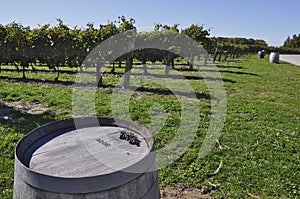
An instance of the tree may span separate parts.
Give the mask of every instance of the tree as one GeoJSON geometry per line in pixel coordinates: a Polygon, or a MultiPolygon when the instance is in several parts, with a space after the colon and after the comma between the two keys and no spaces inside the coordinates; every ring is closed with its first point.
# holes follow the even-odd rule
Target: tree
{"type": "Polygon", "coordinates": [[[293,38],[288,37],[284,42],[284,43],[283,47],[292,48],[300,48],[300,34],[296,35],[295,33],[292,37],[293,38]]]}
{"type": "Polygon", "coordinates": [[[179,24],[175,24],[172,26],[171,26],[164,24],[155,24],[154,31],[159,32],[168,31],[172,31],[179,32],[179,28],[178,30],[179,24]]]}
{"type": "Polygon", "coordinates": [[[29,59],[31,48],[30,28],[29,27],[25,27],[20,23],[12,22],[14,23],[7,24],[6,28],[7,34],[7,36],[5,40],[6,46],[8,53],[8,58],[9,62],[13,63],[17,68],[19,71],[18,64],[19,62],[23,69],[22,72],[23,76],[21,77],[26,78],[25,74],[25,70],[29,65],[29,59]]]}
{"type": "MultiPolygon", "coordinates": [[[[210,34],[210,29],[205,29],[203,25],[199,26],[201,25],[196,24],[192,24],[191,26],[182,30],[182,33],[187,35],[188,36],[193,39],[205,48],[209,46],[209,41],[208,37],[210,34]]],[[[188,65],[190,66],[190,70],[194,69],[193,68],[193,58],[194,54],[193,56],[192,52],[189,58],[188,65]]]]}
{"type": "MultiPolygon", "coordinates": [[[[6,27],[1,24],[0,25],[0,66],[3,61],[7,61],[7,58],[8,54],[6,48],[7,50],[6,46],[6,42],[7,32],[6,27]]],[[[1,71],[1,67],[0,69],[1,71]]]]}
{"type": "Polygon", "coordinates": [[[185,34],[198,42],[202,45],[205,46],[209,40],[208,37],[210,34],[210,29],[205,29],[203,25],[199,26],[201,25],[196,24],[192,24],[191,26],[182,30],[182,33],[185,34]]]}

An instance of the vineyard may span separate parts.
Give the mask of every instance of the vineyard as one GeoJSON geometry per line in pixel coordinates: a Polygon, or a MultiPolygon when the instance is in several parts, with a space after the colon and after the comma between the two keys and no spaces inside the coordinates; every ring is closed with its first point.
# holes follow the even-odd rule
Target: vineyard
{"type": "MultiPolygon", "coordinates": [[[[109,22],[96,28],[93,23],[88,23],[86,28],[68,27],[61,19],[57,19],[57,25],[52,27],[48,24],[32,29],[15,22],[5,25],[0,25],[0,65],[12,65],[18,71],[24,72],[22,78],[26,78],[26,69],[31,68],[34,72],[37,66],[44,66],[53,71],[57,71],[56,81],[59,77],[59,72],[61,67],[78,70],[87,55],[99,44],[112,36],[125,31],[132,30],[136,30],[134,18],[127,20],[123,15],[116,21],[109,22]]],[[[211,29],[206,29],[202,26],[193,24],[189,27],[180,31],[177,24],[172,26],[156,24],[153,31],[149,32],[137,32],[137,38],[141,40],[148,40],[149,42],[164,33],[172,31],[184,34],[192,38],[201,46],[208,51],[213,62],[217,62],[225,61],[236,58],[244,54],[251,53],[255,53],[259,50],[268,48],[266,43],[262,40],[258,40],[241,38],[222,38],[208,37],[211,29]]],[[[154,63],[161,60],[165,63],[170,63],[174,68],[174,61],[179,55],[151,49],[141,49],[132,53],[132,58],[144,63],[148,61],[154,63]]],[[[128,55],[124,55],[111,61],[114,67],[117,63],[120,67],[123,62],[128,61],[128,55]]],[[[187,65],[192,65],[192,63],[187,63],[187,65]]]]}
{"type": "MultiPolygon", "coordinates": [[[[298,198],[300,194],[299,181],[300,160],[299,115],[299,79],[300,71],[298,66],[282,62],[278,64],[268,62],[268,53],[264,59],[257,59],[257,52],[262,49],[284,53],[299,53],[299,47],[289,40],[285,46],[276,48],[268,45],[262,40],[234,38],[209,37],[210,29],[194,24],[182,31],[177,24],[172,26],[157,24],[152,31],[144,32],[135,28],[135,20],[122,17],[97,27],[92,23],[87,24],[86,28],[70,28],[59,19],[54,27],[48,24],[32,29],[15,22],[5,25],[0,25],[0,154],[1,158],[0,171],[0,198],[12,198],[13,193],[14,161],[14,148],[19,139],[33,129],[49,122],[73,117],[72,92],[77,73],[96,75],[86,81],[98,80],[95,95],[95,115],[113,117],[111,102],[113,97],[113,89],[117,87],[125,72],[131,69],[132,79],[140,82],[139,75],[149,75],[155,80],[162,78],[166,79],[178,89],[176,93],[183,98],[189,98],[180,81],[187,81],[194,90],[200,109],[199,118],[200,122],[195,139],[190,143],[185,153],[169,165],[159,170],[159,181],[163,196],[164,191],[176,187],[183,190],[193,189],[199,197],[204,196],[220,198],[298,198]],[[214,66],[218,69],[207,68],[202,72],[220,73],[226,90],[227,110],[225,124],[221,135],[212,151],[204,158],[199,158],[199,150],[207,132],[212,114],[211,109],[212,100],[205,81],[197,69],[197,65],[200,60],[203,65],[214,66]],[[142,41],[150,44],[159,39],[162,45],[170,46],[170,51],[150,48],[138,48],[114,59],[112,50],[98,54],[109,58],[102,64],[106,69],[100,73],[99,61],[86,66],[85,59],[99,43],[107,41],[115,35],[129,30],[133,31],[137,42],[142,41]],[[179,33],[189,37],[198,45],[206,49],[207,53],[190,55],[196,49],[187,49],[186,57],[179,54],[183,50],[174,48],[165,36],[171,37],[179,33]],[[175,77],[179,73],[184,80],[175,77]]],[[[154,132],[160,132],[154,135],[155,146],[158,150],[173,139],[180,125],[181,115],[181,108],[178,98],[173,92],[162,86],[152,84],[136,89],[129,101],[130,118],[154,132]]]]}

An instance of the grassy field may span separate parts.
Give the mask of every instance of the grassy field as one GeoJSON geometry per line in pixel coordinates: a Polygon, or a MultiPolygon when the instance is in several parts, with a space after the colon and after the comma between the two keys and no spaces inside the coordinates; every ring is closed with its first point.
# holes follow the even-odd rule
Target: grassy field
{"type": "MultiPolygon", "coordinates": [[[[219,141],[223,147],[216,146],[205,158],[198,158],[199,149],[206,133],[210,118],[210,102],[205,82],[193,71],[182,72],[193,87],[200,101],[200,123],[196,138],[182,157],[164,169],[159,170],[160,186],[170,185],[179,183],[194,187],[207,186],[214,197],[239,198],[252,198],[256,196],[263,198],[300,198],[300,113],[300,67],[285,63],[275,64],[268,63],[268,59],[257,59],[256,55],[247,55],[233,61],[217,64],[224,82],[227,96],[227,112],[225,125],[219,141]],[[212,176],[207,175],[217,169],[222,160],[223,165],[217,174],[212,176]],[[218,186],[212,186],[209,182],[218,186]]],[[[0,133],[0,152],[1,156],[0,173],[0,198],[11,198],[13,189],[14,147],[23,134],[38,126],[47,122],[72,117],[72,85],[69,83],[75,80],[74,74],[63,73],[60,77],[60,82],[54,82],[55,74],[46,72],[42,73],[27,73],[27,77],[32,79],[28,82],[23,82],[21,73],[2,70],[0,74],[0,101],[13,102],[21,101],[26,104],[39,104],[49,109],[41,114],[30,114],[18,109],[9,109],[12,120],[2,119],[9,107],[1,104],[0,133]],[[46,80],[46,84],[35,79],[46,80]]],[[[154,130],[160,124],[150,124],[151,119],[148,114],[155,113],[155,107],[163,106],[165,113],[156,115],[167,121],[165,125],[155,137],[156,148],[160,148],[174,137],[180,121],[180,105],[175,95],[158,87],[145,88],[135,92],[130,101],[130,118],[154,130]]],[[[112,86],[96,90],[96,114],[102,116],[112,116],[112,111],[110,106],[112,86]]],[[[103,83],[114,86],[118,80],[118,76],[106,76],[103,83]]],[[[118,73],[122,69],[117,69],[118,73]]]]}

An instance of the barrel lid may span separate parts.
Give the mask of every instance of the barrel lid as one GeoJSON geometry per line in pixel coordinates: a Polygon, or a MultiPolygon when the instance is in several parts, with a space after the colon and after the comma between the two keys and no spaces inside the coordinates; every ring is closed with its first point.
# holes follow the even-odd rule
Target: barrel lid
{"type": "Polygon", "coordinates": [[[153,146],[153,139],[149,136],[150,132],[132,122],[124,121],[119,121],[116,125],[115,120],[111,120],[100,118],[96,121],[91,118],[80,118],[77,127],[71,119],[47,124],[29,133],[18,143],[16,151],[17,156],[23,164],[31,170],[35,172],[47,175],[68,178],[76,178],[96,176],[108,174],[118,171],[125,170],[145,158],[150,152],[153,146]],[[127,139],[121,138],[124,133],[133,137],[135,142],[131,142],[127,139]]]}
{"type": "Polygon", "coordinates": [[[146,172],[156,172],[155,157],[151,133],[145,128],[131,121],[112,118],[98,117],[82,117],[52,122],[44,125],[30,132],[21,139],[16,146],[15,157],[15,171],[21,179],[31,186],[44,190],[61,193],[88,193],[98,191],[106,190],[117,187],[134,179],[146,172]],[[135,138],[137,142],[131,143],[125,139],[119,138],[124,132],[131,137],[135,138]]]}
{"type": "Polygon", "coordinates": [[[97,127],[89,127],[80,129],[76,129],[59,132],[54,138],[53,135],[45,137],[34,144],[29,150],[31,152],[28,156],[29,167],[33,170],[48,175],[63,177],[84,177],[107,174],[124,169],[134,164],[139,161],[149,153],[150,149],[145,139],[137,132],[125,128],[106,126],[99,126],[97,127]],[[126,139],[120,139],[121,132],[127,132],[135,135],[140,143],[138,144],[130,144],[126,139]]]}

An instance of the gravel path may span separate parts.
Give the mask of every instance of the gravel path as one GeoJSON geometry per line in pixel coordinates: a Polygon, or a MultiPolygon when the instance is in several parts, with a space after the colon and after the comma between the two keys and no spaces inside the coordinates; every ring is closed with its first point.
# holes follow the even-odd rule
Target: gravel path
{"type": "Polygon", "coordinates": [[[280,55],[280,60],[291,63],[295,65],[296,65],[300,66],[300,55],[280,55]]]}

